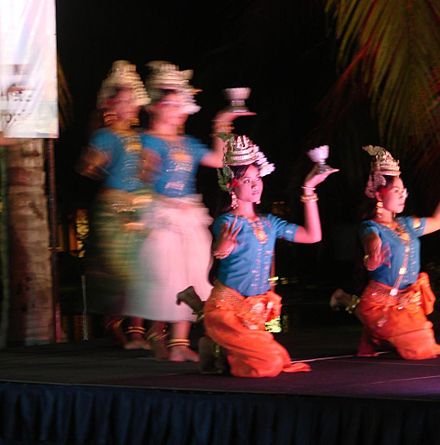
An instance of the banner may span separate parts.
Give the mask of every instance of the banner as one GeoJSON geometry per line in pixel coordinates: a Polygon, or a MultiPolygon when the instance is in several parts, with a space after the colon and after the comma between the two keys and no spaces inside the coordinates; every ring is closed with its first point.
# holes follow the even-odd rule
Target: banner
{"type": "Polygon", "coordinates": [[[58,138],[58,131],[57,64],[55,0],[0,0],[0,129],[5,137],[24,138],[58,138]]]}

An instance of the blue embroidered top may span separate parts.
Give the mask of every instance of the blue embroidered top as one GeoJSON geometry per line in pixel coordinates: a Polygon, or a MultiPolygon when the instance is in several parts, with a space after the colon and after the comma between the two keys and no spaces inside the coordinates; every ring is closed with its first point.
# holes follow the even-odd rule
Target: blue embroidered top
{"type": "Polygon", "coordinates": [[[105,168],[107,173],[102,183],[106,187],[132,192],[141,189],[143,185],[139,175],[140,171],[140,157],[142,150],[138,134],[125,135],[116,133],[108,128],[101,128],[93,133],[88,144],[95,150],[103,152],[109,156],[109,163],[105,168]]]}
{"type": "MultiPolygon", "coordinates": [[[[269,280],[276,238],[281,238],[293,242],[298,226],[270,214],[260,216],[260,224],[248,221],[245,217],[238,216],[236,226],[240,228],[237,238],[237,245],[229,256],[219,261],[217,276],[218,280],[225,285],[236,290],[245,297],[263,294],[271,288],[269,280]]],[[[217,239],[225,223],[229,227],[237,216],[231,214],[224,214],[214,220],[213,229],[214,234],[217,239]]]]}
{"type": "Polygon", "coordinates": [[[408,256],[407,269],[399,286],[400,289],[404,289],[416,281],[420,270],[420,241],[418,238],[423,235],[426,223],[426,218],[404,217],[397,217],[396,220],[403,231],[407,233],[409,241],[405,242],[399,235],[398,231],[392,229],[375,221],[369,220],[361,223],[360,232],[361,239],[372,232],[376,233],[382,240],[382,248],[389,247],[390,254],[388,259],[385,259],[384,263],[375,270],[369,272],[369,278],[392,287],[394,286],[399,274],[399,270],[403,264],[405,253],[405,247],[407,243],[409,248],[408,256]]]}
{"type": "Polygon", "coordinates": [[[143,134],[141,138],[143,147],[156,153],[161,158],[161,164],[159,168],[159,172],[153,176],[152,185],[155,192],[170,197],[180,197],[196,193],[196,175],[199,164],[203,158],[210,150],[207,146],[191,136],[183,136],[179,142],[173,143],[151,135],[143,134]]]}

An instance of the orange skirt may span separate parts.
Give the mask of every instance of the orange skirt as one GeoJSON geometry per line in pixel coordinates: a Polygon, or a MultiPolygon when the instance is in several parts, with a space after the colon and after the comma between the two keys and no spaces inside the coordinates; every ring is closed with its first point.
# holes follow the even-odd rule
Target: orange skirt
{"type": "Polygon", "coordinates": [[[359,304],[356,309],[356,313],[364,325],[368,334],[375,340],[389,342],[404,359],[421,360],[435,357],[440,354],[440,345],[436,344],[432,323],[427,319],[426,315],[432,312],[435,298],[430,286],[427,273],[421,273],[417,281],[406,289],[400,290],[396,296],[390,296],[391,287],[375,281],[370,281],[362,294],[359,304]]]}
{"type": "Polygon", "coordinates": [[[211,294],[204,307],[204,324],[208,336],[225,349],[232,375],[240,377],[274,377],[283,372],[289,372],[310,371],[310,366],[304,363],[291,363],[291,359],[286,349],[276,341],[271,333],[265,330],[266,323],[279,316],[281,308],[281,297],[271,291],[261,295],[245,298],[236,291],[217,282],[211,294]]]}

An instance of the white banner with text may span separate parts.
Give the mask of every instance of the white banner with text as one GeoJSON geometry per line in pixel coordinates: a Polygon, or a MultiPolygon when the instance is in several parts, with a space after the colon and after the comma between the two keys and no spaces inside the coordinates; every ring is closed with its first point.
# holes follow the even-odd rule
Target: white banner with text
{"type": "Polygon", "coordinates": [[[0,0],[0,129],[5,137],[16,138],[58,138],[57,62],[55,0],[0,0]]]}

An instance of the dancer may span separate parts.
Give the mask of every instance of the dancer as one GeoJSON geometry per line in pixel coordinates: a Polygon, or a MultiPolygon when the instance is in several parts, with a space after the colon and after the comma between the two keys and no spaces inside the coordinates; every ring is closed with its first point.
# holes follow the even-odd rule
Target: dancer
{"type": "Polygon", "coordinates": [[[119,60],[114,62],[108,76],[103,82],[98,95],[97,107],[103,118],[102,126],[92,134],[87,148],[82,154],[77,167],[80,174],[102,182],[92,213],[90,235],[87,245],[87,269],[88,311],[107,316],[106,327],[126,349],[149,348],[145,338],[144,320],[134,314],[125,333],[122,324],[125,315],[123,311],[124,301],[127,297],[127,287],[132,275],[134,250],[137,234],[130,230],[136,223],[132,216],[150,199],[141,177],[141,158],[142,148],[139,132],[133,126],[137,121],[140,108],[148,103],[149,99],[134,65],[124,60],[119,60]]]}
{"type": "Polygon", "coordinates": [[[150,166],[154,163],[157,167],[151,178],[151,184],[155,194],[154,204],[144,213],[143,222],[149,233],[142,245],[138,267],[139,279],[133,287],[132,294],[134,298],[127,300],[126,312],[140,315],[155,322],[149,338],[156,357],[173,361],[199,361],[198,354],[190,348],[189,333],[194,316],[189,308],[175,303],[177,293],[191,284],[203,299],[207,299],[212,287],[208,280],[211,258],[210,250],[212,238],[208,228],[212,220],[196,188],[196,175],[199,165],[216,168],[222,165],[224,143],[217,134],[230,132],[232,122],[236,117],[255,114],[250,112],[234,113],[226,110],[217,114],[214,123],[213,151],[195,138],[184,133],[184,126],[188,116],[200,110],[194,99],[195,89],[188,83],[192,75],[192,70],[180,71],[177,66],[165,61],[153,61],[148,64],[150,72],[145,84],[152,103],[147,108],[149,121],[147,130],[142,136],[144,156],[150,166]]]}
{"type": "MultiPolygon", "coordinates": [[[[280,322],[281,298],[272,291],[269,280],[276,238],[301,243],[315,243],[321,240],[321,229],[315,187],[337,169],[329,169],[326,173],[318,174],[316,166],[305,180],[301,199],[305,207],[305,222],[303,226],[287,222],[271,214],[260,214],[255,211],[263,190],[262,177],[272,172],[274,168],[255,144],[248,137],[235,135],[228,138],[224,166],[219,172],[219,185],[230,196],[230,206],[228,211],[216,219],[213,226],[215,236],[214,255],[219,261],[214,288],[203,309],[205,328],[208,336],[225,351],[232,375],[240,377],[273,377],[282,372],[310,371],[306,363],[293,363],[286,349],[278,343],[266,328],[280,322]]],[[[177,296],[179,301],[188,302],[189,289],[177,296]]]]}
{"type": "Polygon", "coordinates": [[[440,229],[440,205],[438,205],[432,217],[424,218],[409,216],[395,216],[403,212],[407,196],[407,191],[401,178],[399,162],[384,148],[372,145],[363,148],[374,158],[365,192],[373,208],[371,216],[361,224],[360,236],[364,250],[364,264],[367,271],[369,280],[360,298],[350,295],[339,289],[333,295],[330,303],[333,308],[344,307],[350,312],[356,314],[363,324],[363,332],[357,356],[377,356],[376,348],[382,344],[392,346],[403,359],[418,360],[432,358],[440,354],[440,347],[435,340],[432,323],[426,318],[433,310],[435,297],[430,287],[428,275],[420,271],[420,237],[440,229]]]}

